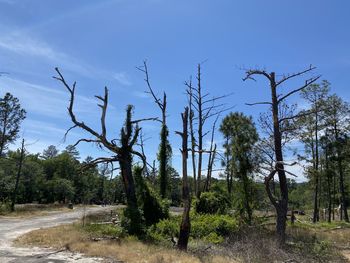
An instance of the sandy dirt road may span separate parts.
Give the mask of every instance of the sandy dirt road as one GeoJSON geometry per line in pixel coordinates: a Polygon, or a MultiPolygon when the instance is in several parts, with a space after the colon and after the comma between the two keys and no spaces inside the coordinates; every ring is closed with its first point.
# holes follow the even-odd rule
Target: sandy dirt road
{"type": "MultiPolygon", "coordinates": [[[[83,213],[83,208],[77,208],[70,212],[63,213],[57,212],[53,212],[52,214],[43,216],[24,219],[16,218],[0,218],[0,263],[58,263],[67,262],[84,263],[107,262],[102,259],[96,258],[87,258],[80,254],[63,251],[59,252],[48,249],[40,248],[22,248],[13,246],[13,240],[26,233],[37,229],[56,226],[58,225],[72,223],[82,217],[83,213]]],[[[114,207],[90,207],[85,210],[89,213],[95,213],[104,210],[110,210],[114,207]]]]}

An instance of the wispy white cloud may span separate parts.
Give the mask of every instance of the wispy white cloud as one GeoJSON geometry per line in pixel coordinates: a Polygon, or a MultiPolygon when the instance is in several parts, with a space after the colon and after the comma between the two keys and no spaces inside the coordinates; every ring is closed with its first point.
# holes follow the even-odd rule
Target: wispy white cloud
{"type": "Polygon", "coordinates": [[[61,134],[62,138],[66,131],[65,129],[57,127],[55,124],[52,124],[45,121],[31,120],[26,120],[24,123],[23,131],[26,135],[26,133],[36,134],[42,136],[47,136],[51,137],[51,135],[58,137],[56,136],[61,134]]]}
{"type": "MultiPolygon", "coordinates": [[[[53,139],[57,141],[63,141],[64,137],[65,134],[67,130],[64,128],[60,127],[56,124],[45,120],[45,121],[38,120],[34,119],[26,119],[23,124],[23,129],[22,127],[23,135],[24,137],[29,136],[33,138],[34,139],[38,138],[42,138],[53,139]]],[[[77,130],[73,130],[69,132],[69,136],[75,138],[77,138],[82,135],[77,130]]]]}
{"type": "MultiPolygon", "coordinates": [[[[63,91],[52,88],[23,81],[7,77],[2,77],[0,80],[1,87],[7,92],[9,92],[13,94],[20,99],[22,105],[28,112],[42,115],[55,118],[68,118],[65,114],[67,105],[68,101],[67,93],[63,91]]],[[[97,112],[90,109],[96,105],[96,100],[88,98],[84,96],[77,96],[75,111],[78,113],[83,113],[96,114],[97,112]]]]}
{"type": "Polygon", "coordinates": [[[132,84],[131,80],[130,79],[130,78],[126,72],[118,72],[114,74],[113,77],[116,80],[122,85],[127,86],[131,86],[132,84]]]}
{"type": "Polygon", "coordinates": [[[36,59],[40,59],[40,62],[49,63],[53,66],[57,66],[63,68],[67,71],[73,72],[83,76],[91,78],[92,75],[95,78],[112,78],[112,73],[107,72],[100,69],[97,69],[85,62],[80,61],[72,56],[63,52],[46,42],[34,37],[23,31],[14,31],[9,34],[0,36],[0,49],[17,54],[21,56],[28,57],[35,57],[36,59]]]}
{"type": "Polygon", "coordinates": [[[54,50],[44,42],[40,42],[29,37],[24,35],[25,34],[17,32],[6,36],[2,36],[0,39],[0,47],[19,54],[23,55],[38,56],[53,60],[57,60],[66,59],[66,56],[62,53],[58,52],[54,50]]]}

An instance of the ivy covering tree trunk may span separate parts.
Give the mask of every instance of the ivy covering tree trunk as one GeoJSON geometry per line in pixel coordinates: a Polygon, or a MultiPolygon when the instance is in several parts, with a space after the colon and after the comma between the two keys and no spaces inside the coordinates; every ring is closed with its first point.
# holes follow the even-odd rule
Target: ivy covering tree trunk
{"type": "Polygon", "coordinates": [[[181,114],[182,119],[183,123],[183,132],[177,132],[182,138],[182,147],[181,151],[182,155],[182,196],[184,207],[180,229],[178,243],[177,245],[180,250],[187,250],[188,242],[191,228],[190,217],[191,200],[187,175],[188,144],[188,107],[186,107],[184,113],[181,114]]]}
{"type": "Polygon", "coordinates": [[[147,85],[148,89],[147,93],[151,94],[154,101],[161,111],[162,116],[161,123],[160,141],[159,150],[158,156],[159,166],[160,193],[162,198],[167,198],[167,192],[169,184],[169,177],[168,173],[172,151],[171,146],[168,140],[168,135],[169,133],[166,120],[167,116],[167,97],[165,91],[163,94],[163,98],[161,99],[157,97],[152,88],[150,81],[148,69],[146,60],[144,61],[143,66],[136,68],[145,74],[145,81],[147,85]]]}

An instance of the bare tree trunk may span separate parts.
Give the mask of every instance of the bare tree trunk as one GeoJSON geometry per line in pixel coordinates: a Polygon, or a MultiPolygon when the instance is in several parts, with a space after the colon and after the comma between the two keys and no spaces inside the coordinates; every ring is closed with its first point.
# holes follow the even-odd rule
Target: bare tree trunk
{"type": "Polygon", "coordinates": [[[202,104],[201,83],[201,68],[199,63],[198,66],[198,72],[197,76],[198,84],[198,156],[197,185],[197,198],[199,198],[201,194],[201,181],[202,165],[203,151],[202,153],[203,147],[203,118],[202,113],[203,115],[202,104]]]}
{"type": "Polygon", "coordinates": [[[274,140],[276,160],[276,167],[279,179],[281,198],[278,203],[276,203],[277,220],[276,229],[280,243],[283,244],[285,243],[285,233],[287,216],[288,208],[288,190],[287,181],[286,177],[283,163],[282,142],[279,117],[278,100],[276,90],[277,85],[275,79],[275,74],[273,71],[271,74],[271,81],[270,81],[272,101],[273,128],[274,134],[274,140]]]}
{"type": "Polygon", "coordinates": [[[268,73],[264,70],[252,69],[246,71],[246,76],[243,80],[254,79],[255,75],[259,75],[268,79],[269,81],[271,93],[271,102],[259,102],[247,105],[256,105],[261,104],[270,106],[272,110],[273,126],[274,151],[276,160],[274,169],[265,179],[265,188],[271,202],[274,206],[277,214],[276,229],[277,234],[280,245],[284,245],[286,237],[285,233],[288,208],[288,188],[286,174],[284,167],[283,153],[282,148],[282,139],[281,124],[285,121],[300,117],[298,115],[282,118],[280,118],[279,111],[279,105],[292,95],[301,91],[319,79],[321,76],[313,77],[306,81],[304,85],[289,92],[285,95],[277,94],[277,87],[286,81],[298,76],[300,76],[316,68],[311,66],[303,71],[289,75],[284,75],[281,80],[276,81],[276,77],[275,72],[268,73]],[[280,197],[276,198],[272,193],[270,187],[270,183],[276,173],[278,174],[280,191],[280,197]]]}
{"type": "Polygon", "coordinates": [[[205,191],[209,191],[211,183],[211,179],[212,171],[215,159],[216,151],[216,144],[214,144],[214,140],[216,124],[219,116],[219,114],[213,124],[211,134],[211,139],[210,146],[208,163],[207,172],[207,176],[204,189],[205,191]]]}
{"type": "Polygon", "coordinates": [[[276,195],[276,184],[274,178],[271,180],[271,186],[273,195],[276,195]]]}
{"type": "Polygon", "coordinates": [[[187,176],[187,166],[188,150],[187,146],[188,142],[188,107],[186,107],[184,113],[182,113],[183,128],[183,132],[177,132],[182,138],[182,166],[183,180],[182,193],[184,208],[181,225],[180,226],[180,231],[178,243],[177,245],[180,250],[187,250],[188,243],[190,232],[191,227],[190,220],[190,216],[189,216],[191,204],[191,200],[189,192],[189,188],[187,176]]]}
{"type": "MultiPolygon", "coordinates": [[[[338,160],[339,174],[340,175],[339,180],[339,184],[341,196],[340,200],[341,204],[341,216],[344,215],[344,220],[347,222],[349,222],[349,216],[348,216],[346,200],[345,196],[346,196],[345,192],[344,181],[344,177],[342,161],[340,160],[338,160]]],[[[342,221],[342,218],[341,219],[342,221]]]]}
{"type": "Polygon", "coordinates": [[[318,193],[319,191],[318,198],[318,211],[317,218],[319,222],[320,220],[321,207],[322,195],[322,190],[323,192],[322,185],[322,177],[321,175],[322,171],[322,167],[319,171],[318,178],[319,176],[319,183],[318,181],[319,186],[318,193]]]}
{"type": "Polygon", "coordinates": [[[326,157],[325,163],[326,161],[326,166],[327,184],[328,202],[328,215],[327,220],[330,224],[331,221],[332,205],[331,185],[331,178],[329,168],[328,152],[326,148],[325,155],[325,159],[326,157]]]}
{"type": "Polygon", "coordinates": [[[335,205],[336,189],[336,177],[334,171],[333,173],[333,197],[332,212],[332,219],[334,222],[335,218],[335,205]]]}
{"type": "Polygon", "coordinates": [[[16,179],[15,186],[12,196],[11,207],[11,209],[12,213],[15,209],[15,204],[16,202],[18,189],[20,177],[21,177],[23,163],[24,161],[24,156],[25,152],[24,143],[25,142],[24,139],[22,139],[20,155],[20,158],[18,163],[18,167],[16,179]]]}
{"type": "Polygon", "coordinates": [[[319,184],[317,171],[315,171],[315,179],[314,200],[314,204],[313,219],[313,223],[317,223],[315,222],[319,221],[319,213],[318,200],[319,184]]]}
{"type": "Polygon", "coordinates": [[[314,178],[314,194],[313,199],[314,205],[313,212],[313,216],[312,220],[314,224],[315,223],[319,221],[319,208],[318,203],[319,195],[319,177],[318,170],[317,166],[318,166],[316,159],[317,159],[317,153],[316,155],[317,149],[317,142],[315,139],[314,141],[313,132],[312,130],[310,133],[311,140],[310,145],[311,143],[312,165],[313,163],[312,168],[313,168],[311,174],[314,178]]]}
{"type": "Polygon", "coordinates": [[[315,162],[316,182],[316,195],[315,200],[314,219],[315,221],[313,222],[319,221],[320,205],[316,203],[319,201],[318,199],[321,194],[320,189],[321,191],[321,185],[319,173],[319,149],[318,130],[318,118],[319,120],[318,113],[318,108],[316,103],[315,114],[315,162]]]}
{"type": "Polygon", "coordinates": [[[197,182],[196,163],[196,152],[195,154],[196,142],[194,132],[193,122],[194,118],[194,112],[192,108],[192,100],[193,96],[192,91],[193,93],[191,81],[190,83],[188,91],[189,95],[189,123],[191,142],[191,154],[192,162],[193,182],[193,186],[194,195],[197,196],[197,182]]]}
{"type": "Polygon", "coordinates": [[[249,180],[246,174],[242,175],[243,182],[243,186],[245,198],[244,204],[245,202],[245,209],[247,213],[248,219],[248,224],[251,225],[252,221],[252,210],[249,203],[249,198],[250,194],[248,188],[249,184],[249,180]]]}
{"type": "Polygon", "coordinates": [[[311,148],[313,165],[313,169],[312,173],[315,178],[314,193],[314,209],[313,213],[312,222],[315,223],[319,221],[319,207],[318,203],[319,195],[319,183],[318,164],[318,148],[317,143],[318,145],[317,138],[317,132],[316,130],[315,139],[316,137],[315,142],[313,137],[312,136],[311,143],[311,148]]]}
{"type": "MultiPolygon", "coordinates": [[[[233,177],[232,170],[230,163],[230,157],[229,159],[230,153],[228,152],[226,154],[226,161],[225,159],[226,165],[226,174],[227,190],[230,195],[232,192],[233,177]]],[[[227,146],[229,142],[229,138],[227,137],[226,137],[226,142],[227,146]]],[[[228,149],[226,150],[228,151],[228,149]]]]}
{"type": "MultiPolygon", "coordinates": [[[[337,147],[337,160],[339,176],[339,186],[341,197],[340,196],[341,208],[341,221],[342,219],[342,215],[344,215],[344,220],[347,222],[349,222],[349,218],[347,210],[346,196],[345,192],[344,179],[344,173],[342,159],[342,155],[338,144],[337,147]]],[[[337,127],[336,124],[334,129],[337,143],[339,143],[339,136],[337,127]]]]}
{"type": "Polygon", "coordinates": [[[5,133],[6,135],[7,120],[7,116],[8,118],[7,113],[4,120],[2,134],[0,142],[0,158],[2,157],[5,145],[6,138],[5,133]]]}
{"type": "Polygon", "coordinates": [[[209,157],[208,165],[207,178],[205,186],[205,191],[210,191],[212,175],[213,167],[215,159],[216,153],[216,149],[217,147],[215,143],[214,148],[211,148],[210,159],[209,157]]]}

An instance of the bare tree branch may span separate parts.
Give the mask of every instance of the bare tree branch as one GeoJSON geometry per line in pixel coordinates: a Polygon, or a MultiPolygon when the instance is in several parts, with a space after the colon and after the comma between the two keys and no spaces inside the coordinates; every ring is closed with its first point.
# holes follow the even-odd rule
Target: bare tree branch
{"type": "Polygon", "coordinates": [[[297,73],[291,74],[284,76],[281,80],[276,83],[277,87],[278,86],[284,82],[290,79],[295,77],[300,76],[317,68],[311,65],[310,66],[310,67],[303,71],[297,73]]]}
{"type": "Polygon", "coordinates": [[[265,104],[269,105],[272,105],[272,103],[270,102],[258,102],[254,103],[244,103],[248,106],[261,105],[267,105],[265,104]]]}
{"type": "MultiPolygon", "coordinates": [[[[214,102],[221,99],[228,97],[234,94],[233,92],[231,93],[220,96],[214,97],[210,99],[206,100],[202,102],[203,105],[210,102],[214,102]]],[[[210,94],[208,92],[206,95],[202,96],[202,99],[210,94]]]]}
{"type": "Polygon", "coordinates": [[[86,139],[80,139],[74,144],[73,145],[74,147],[81,143],[82,142],[86,142],[91,143],[92,142],[97,143],[101,143],[101,141],[100,140],[86,139]]]}
{"type": "Polygon", "coordinates": [[[106,114],[108,103],[108,91],[107,87],[105,87],[104,91],[104,95],[103,99],[101,96],[94,96],[98,99],[101,100],[103,104],[98,104],[98,106],[102,109],[101,120],[102,136],[105,137],[106,137],[106,126],[105,122],[106,114]]]}
{"type": "Polygon", "coordinates": [[[278,206],[277,198],[272,194],[270,187],[270,182],[274,177],[275,173],[276,175],[277,170],[272,170],[269,175],[267,177],[266,176],[264,181],[266,190],[269,198],[272,204],[277,208],[278,206]]]}
{"type": "Polygon", "coordinates": [[[316,81],[322,76],[320,74],[319,76],[311,78],[311,79],[305,81],[305,84],[301,87],[297,89],[293,90],[285,95],[278,99],[278,103],[279,103],[287,98],[292,95],[300,91],[301,91],[316,81]]]}
{"type": "Polygon", "coordinates": [[[76,82],[74,82],[72,87],[70,87],[59,70],[58,68],[55,68],[56,72],[58,73],[59,77],[55,77],[55,76],[52,78],[56,79],[62,83],[66,88],[70,94],[70,102],[68,108],[68,112],[75,127],[77,127],[81,128],[89,133],[99,139],[104,146],[110,150],[115,151],[119,151],[119,147],[107,141],[106,137],[100,134],[95,131],[90,127],[83,122],[78,121],[74,113],[73,109],[74,105],[75,93],[76,82]]]}
{"type": "Polygon", "coordinates": [[[150,118],[145,118],[136,120],[132,120],[131,123],[133,124],[137,124],[144,121],[156,121],[161,122],[158,117],[152,117],[150,118]]]}
{"type": "Polygon", "coordinates": [[[287,120],[291,120],[303,117],[308,116],[315,113],[315,111],[305,111],[307,112],[303,112],[296,115],[285,117],[279,119],[279,123],[283,123],[282,122],[287,120]]]}
{"type": "Polygon", "coordinates": [[[271,80],[271,78],[269,74],[264,70],[252,69],[254,70],[246,70],[246,77],[243,78],[243,81],[249,80],[253,80],[256,81],[256,79],[251,76],[257,75],[261,75],[265,77],[269,80],[271,80]]]}
{"type": "Polygon", "coordinates": [[[145,79],[144,79],[148,87],[149,91],[150,92],[146,92],[150,94],[151,94],[155,102],[162,111],[164,111],[164,105],[161,100],[162,99],[158,98],[154,92],[150,83],[149,73],[148,72],[147,61],[145,60],[143,64],[144,65],[140,67],[136,67],[137,69],[145,74],[145,79]]]}

